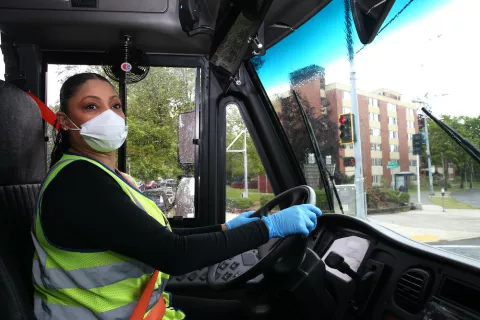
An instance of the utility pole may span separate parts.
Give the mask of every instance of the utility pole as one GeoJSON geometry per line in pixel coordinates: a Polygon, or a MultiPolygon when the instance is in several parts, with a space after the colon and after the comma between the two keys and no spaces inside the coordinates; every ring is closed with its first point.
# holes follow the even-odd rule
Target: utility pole
{"type": "Polygon", "coordinates": [[[353,34],[353,25],[350,13],[351,9],[349,0],[344,0],[345,20],[345,29],[348,58],[350,65],[351,102],[352,108],[352,112],[354,119],[353,125],[354,127],[354,146],[355,168],[355,178],[356,200],[356,216],[361,219],[366,219],[367,214],[366,203],[366,196],[364,192],[363,163],[361,144],[360,119],[358,107],[358,99],[356,91],[356,72],[354,63],[353,34]]]}
{"type": "Polygon", "coordinates": [[[248,158],[247,151],[247,142],[246,144],[247,133],[246,129],[240,132],[230,144],[227,148],[226,152],[232,152],[243,153],[244,163],[244,192],[242,196],[245,198],[248,198],[248,173],[247,156],[248,158]],[[232,150],[230,149],[233,145],[243,134],[244,139],[243,140],[243,149],[239,150],[232,150]]]}
{"type": "Polygon", "coordinates": [[[360,120],[359,112],[358,107],[358,99],[356,91],[356,73],[353,58],[350,62],[350,71],[351,93],[351,98],[352,112],[355,120],[353,124],[354,126],[354,133],[355,137],[354,146],[355,168],[355,178],[356,200],[356,216],[361,219],[366,219],[366,210],[364,188],[363,167],[361,143],[360,120]]]}
{"type": "Polygon", "coordinates": [[[421,205],[421,199],[420,182],[420,157],[418,153],[416,157],[417,167],[417,196],[418,204],[421,205]]]}
{"type": "MultiPolygon", "coordinates": [[[[424,126],[425,130],[426,148],[428,167],[429,181],[430,191],[430,195],[434,195],[433,184],[433,180],[431,166],[431,158],[429,141],[428,130],[428,124],[427,117],[428,116],[424,115],[424,126]]],[[[422,102],[421,102],[423,106],[426,103],[422,102]]]]}

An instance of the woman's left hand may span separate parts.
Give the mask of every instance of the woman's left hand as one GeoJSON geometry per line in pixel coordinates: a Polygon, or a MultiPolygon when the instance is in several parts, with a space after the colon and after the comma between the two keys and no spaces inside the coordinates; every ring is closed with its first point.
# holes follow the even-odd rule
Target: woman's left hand
{"type": "Polygon", "coordinates": [[[254,221],[259,220],[259,218],[257,217],[250,217],[254,212],[255,211],[250,211],[241,214],[233,219],[225,223],[227,229],[232,229],[240,226],[254,221]]]}

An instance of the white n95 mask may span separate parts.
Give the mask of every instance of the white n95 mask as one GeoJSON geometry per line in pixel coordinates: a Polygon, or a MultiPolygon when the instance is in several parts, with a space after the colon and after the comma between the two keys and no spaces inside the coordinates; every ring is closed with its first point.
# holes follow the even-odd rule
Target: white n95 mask
{"type": "Polygon", "coordinates": [[[123,144],[126,139],[128,131],[128,127],[127,127],[124,119],[111,110],[108,110],[103,112],[99,115],[81,125],[81,130],[69,119],[78,129],[70,129],[68,130],[80,131],[80,134],[90,147],[100,152],[108,152],[116,150],[123,144]]]}

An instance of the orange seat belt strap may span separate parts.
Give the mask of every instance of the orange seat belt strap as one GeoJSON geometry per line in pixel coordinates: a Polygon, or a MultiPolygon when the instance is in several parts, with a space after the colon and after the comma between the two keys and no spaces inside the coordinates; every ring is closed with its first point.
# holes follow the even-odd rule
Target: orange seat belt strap
{"type": "Polygon", "coordinates": [[[58,130],[60,129],[60,123],[57,122],[56,118],[56,114],[36,96],[29,92],[25,93],[30,96],[36,103],[41,113],[42,118],[47,122],[58,130]]]}
{"type": "MultiPolygon", "coordinates": [[[[147,311],[148,305],[154,289],[155,284],[159,275],[159,271],[155,269],[155,271],[152,275],[137,304],[129,319],[130,320],[143,320],[144,316],[147,311]]],[[[166,307],[165,302],[162,296],[155,306],[151,310],[146,320],[161,320],[166,312],[166,307]]]]}

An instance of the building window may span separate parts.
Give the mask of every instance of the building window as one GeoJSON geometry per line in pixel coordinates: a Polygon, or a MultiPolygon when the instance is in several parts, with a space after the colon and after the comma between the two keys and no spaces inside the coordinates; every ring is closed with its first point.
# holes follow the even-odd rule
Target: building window
{"type": "Polygon", "coordinates": [[[354,144],[352,143],[353,144],[349,144],[345,145],[345,149],[348,149],[353,150],[354,148],[354,144]]]}
{"type": "Polygon", "coordinates": [[[412,140],[413,138],[413,134],[409,133],[407,135],[408,140],[412,140]]]}
{"type": "Polygon", "coordinates": [[[381,181],[383,176],[381,175],[372,175],[372,184],[381,184],[381,181]]]}
{"type": "Polygon", "coordinates": [[[399,150],[399,145],[395,144],[390,144],[390,152],[398,152],[399,150]]]}
{"type": "Polygon", "coordinates": [[[397,118],[395,117],[388,117],[388,123],[393,125],[397,125],[397,118]]]}
{"type": "Polygon", "coordinates": [[[379,143],[371,143],[371,151],[381,151],[381,144],[379,143]]]}
{"type": "Polygon", "coordinates": [[[373,136],[380,136],[381,134],[380,129],[376,128],[370,128],[370,135],[373,136]]]}
{"type": "Polygon", "coordinates": [[[370,106],[379,107],[378,100],[373,98],[369,98],[368,101],[368,105],[370,106]]]}
{"type": "Polygon", "coordinates": [[[414,122],[410,121],[407,121],[407,128],[415,128],[414,122]]]}
{"type": "Polygon", "coordinates": [[[413,146],[409,146],[408,148],[408,152],[411,153],[413,153],[413,146]]]}
{"type": "Polygon", "coordinates": [[[381,121],[380,120],[379,114],[375,113],[369,113],[369,120],[377,122],[381,121]]]}
{"type": "Polygon", "coordinates": [[[350,100],[350,92],[346,91],[342,91],[342,96],[344,100],[350,100]]]}
{"type": "Polygon", "coordinates": [[[382,159],[380,158],[373,158],[371,159],[372,165],[373,166],[382,166],[382,159]]]}
{"type": "Polygon", "coordinates": [[[414,116],[414,110],[409,108],[406,108],[406,114],[409,116],[414,116]]]}
{"type": "Polygon", "coordinates": [[[415,160],[409,160],[409,166],[412,167],[416,167],[417,165],[417,161],[415,160]]]}
{"type": "Polygon", "coordinates": [[[396,105],[391,103],[387,103],[387,110],[391,112],[396,112],[396,105]]]}
{"type": "Polygon", "coordinates": [[[389,131],[389,138],[392,139],[398,139],[398,131],[389,131]]]}
{"type": "Polygon", "coordinates": [[[343,113],[351,113],[352,111],[353,110],[349,107],[343,107],[343,113]]]}

